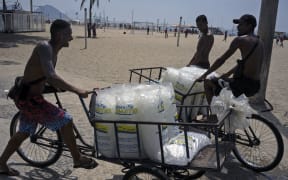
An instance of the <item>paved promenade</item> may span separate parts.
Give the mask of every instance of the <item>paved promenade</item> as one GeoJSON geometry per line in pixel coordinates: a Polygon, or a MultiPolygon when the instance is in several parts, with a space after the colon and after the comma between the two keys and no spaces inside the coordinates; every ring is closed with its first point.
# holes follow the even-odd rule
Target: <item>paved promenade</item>
{"type": "MultiPolygon", "coordinates": [[[[121,172],[122,166],[98,160],[99,166],[95,169],[91,170],[77,169],[73,169],[71,158],[63,156],[53,165],[47,168],[42,169],[29,166],[26,162],[25,162],[15,153],[9,161],[9,165],[14,168],[20,170],[21,174],[19,177],[10,177],[0,176],[0,180],[25,179],[70,179],[72,180],[76,179],[83,180],[81,179],[94,180],[94,179],[101,180],[121,180],[123,176],[121,172]]],[[[288,180],[288,166],[287,149],[280,165],[272,171],[261,173],[256,173],[242,167],[236,159],[231,155],[225,165],[221,172],[208,172],[200,179],[228,179],[226,180],[236,179],[267,180],[277,179],[278,180],[288,180]]],[[[6,99],[2,93],[2,89],[1,88],[0,109],[0,151],[1,153],[9,138],[9,126],[10,120],[13,115],[17,111],[11,101],[6,99]]],[[[92,128],[83,115],[77,114],[78,119],[74,120],[79,128],[85,139],[89,142],[93,142],[93,135],[92,128]]],[[[69,104],[65,104],[68,110],[72,112],[81,106],[74,95],[68,93],[61,95],[64,103],[66,98],[70,100],[69,104]]],[[[285,144],[287,145],[287,137],[283,136],[285,144]]],[[[64,154],[69,156],[69,152],[64,154]]]]}

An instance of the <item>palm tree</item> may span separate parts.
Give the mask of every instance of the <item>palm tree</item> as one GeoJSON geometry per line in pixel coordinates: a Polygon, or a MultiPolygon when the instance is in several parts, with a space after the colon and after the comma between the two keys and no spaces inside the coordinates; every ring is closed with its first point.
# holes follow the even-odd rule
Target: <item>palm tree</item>
{"type": "MultiPolygon", "coordinates": [[[[92,8],[96,0],[90,0],[89,11],[89,23],[91,23],[92,19],[92,8]]],[[[82,9],[84,4],[86,1],[87,0],[82,0],[80,7],[80,9],[82,9]]],[[[97,7],[99,7],[99,0],[97,0],[97,7]]],[[[107,1],[110,2],[110,0],[107,1]]]]}
{"type": "MultiPolygon", "coordinates": [[[[90,0],[89,11],[89,24],[91,28],[92,22],[92,8],[96,0],[90,0]]],[[[86,1],[87,0],[82,0],[80,7],[80,9],[82,9],[84,4],[86,1]]],[[[99,7],[99,0],[97,0],[97,7],[99,7]]],[[[88,38],[90,33],[89,31],[90,31],[88,28],[88,30],[89,34],[88,32],[88,38]]],[[[110,2],[110,0],[107,1],[110,2]]]]}
{"type": "MultiPolygon", "coordinates": [[[[95,0],[90,0],[89,11],[89,23],[92,24],[92,8],[95,2],[95,0]]],[[[86,1],[87,0],[82,0],[80,7],[80,9],[82,9],[84,4],[86,1]]],[[[99,0],[97,0],[97,8],[99,5],[99,0]]]]}

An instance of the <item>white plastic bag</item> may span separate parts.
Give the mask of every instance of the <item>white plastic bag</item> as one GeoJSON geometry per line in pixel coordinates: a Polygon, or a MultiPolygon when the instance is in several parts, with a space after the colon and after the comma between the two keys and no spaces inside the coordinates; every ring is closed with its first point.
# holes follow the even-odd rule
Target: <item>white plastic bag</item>
{"type": "MultiPolygon", "coordinates": [[[[188,164],[202,148],[209,144],[210,144],[210,140],[206,135],[194,132],[188,132],[187,135],[188,140],[189,158],[187,158],[186,147],[185,140],[185,136],[183,132],[170,140],[167,144],[165,144],[163,148],[164,156],[165,163],[173,165],[177,165],[184,166],[188,164]]],[[[161,152],[158,152],[158,161],[161,161],[161,152]]]]}
{"type": "Polygon", "coordinates": [[[243,94],[236,98],[234,96],[232,92],[226,88],[223,88],[220,93],[219,96],[214,96],[212,99],[211,106],[211,110],[213,114],[216,114],[218,119],[220,120],[224,118],[224,116],[231,107],[232,111],[230,115],[226,120],[225,118],[225,125],[226,129],[225,130],[229,132],[233,132],[237,129],[241,129],[246,128],[249,126],[249,117],[253,114],[258,113],[249,105],[249,101],[247,97],[243,94]]]}
{"type": "MultiPolygon", "coordinates": [[[[111,158],[115,157],[116,149],[116,143],[114,125],[110,123],[96,123],[95,125],[98,144],[98,149],[101,154],[107,157],[111,157],[111,158]]],[[[95,115],[96,119],[101,120],[116,120],[115,111],[115,106],[116,104],[115,97],[110,89],[105,89],[107,90],[102,90],[96,93],[98,94],[96,100],[95,111],[95,115]]]]}

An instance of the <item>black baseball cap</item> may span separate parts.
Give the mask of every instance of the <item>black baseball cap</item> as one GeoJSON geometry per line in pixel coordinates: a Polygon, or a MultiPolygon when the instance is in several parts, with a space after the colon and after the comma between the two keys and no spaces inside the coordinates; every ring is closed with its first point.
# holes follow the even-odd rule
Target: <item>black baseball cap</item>
{"type": "Polygon", "coordinates": [[[233,23],[235,24],[239,24],[241,20],[242,21],[243,21],[248,24],[251,24],[254,29],[257,25],[257,22],[255,17],[254,16],[249,14],[246,14],[242,16],[241,15],[240,19],[233,19],[233,23]]]}

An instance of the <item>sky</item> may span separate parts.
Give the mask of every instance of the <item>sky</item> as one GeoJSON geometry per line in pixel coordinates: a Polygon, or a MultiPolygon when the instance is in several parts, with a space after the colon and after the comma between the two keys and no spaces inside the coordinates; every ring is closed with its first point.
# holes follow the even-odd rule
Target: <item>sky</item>
{"type": "MultiPolygon", "coordinates": [[[[232,19],[237,18],[246,13],[254,15],[259,21],[261,5],[261,0],[109,0],[100,0],[99,9],[95,4],[93,7],[93,15],[108,17],[108,21],[132,22],[132,16],[134,21],[144,21],[157,23],[158,20],[160,24],[167,23],[171,25],[179,23],[180,16],[182,16],[182,23],[191,25],[195,25],[195,19],[198,15],[203,14],[207,16],[209,25],[229,30],[235,28],[232,23],[232,19]]],[[[47,5],[52,5],[73,19],[83,19],[84,15],[84,9],[80,10],[80,5],[82,0],[33,0],[33,10],[37,9],[37,6],[47,5]]],[[[276,31],[281,31],[288,32],[288,13],[287,9],[288,5],[288,0],[279,0],[278,11],[276,23],[276,31]]],[[[29,10],[30,8],[30,0],[18,0],[24,9],[29,10]]],[[[83,5],[88,8],[89,4],[89,0],[83,5]]],[[[11,3],[17,0],[6,0],[11,3]]]]}

